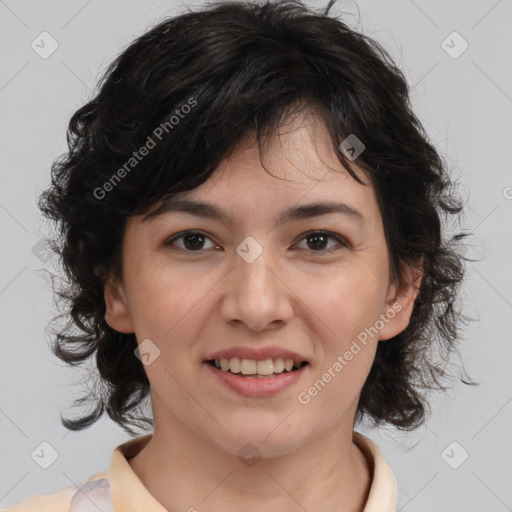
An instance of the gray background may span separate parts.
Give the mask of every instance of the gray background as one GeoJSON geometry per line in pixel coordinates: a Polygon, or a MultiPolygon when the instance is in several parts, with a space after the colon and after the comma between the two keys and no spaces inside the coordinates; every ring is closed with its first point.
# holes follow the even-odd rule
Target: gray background
{"type": "MultiPolygon", "coordinates": [[[[510,437],[512,410],[510,319],[512,315],[512,274],[509,270],[512,226],[512,175],[510,161],[512,102],[512,70],[510,63],[512,4],[510,0],[453,1],[399,0],[347,2],[339,0],[334,12],[346,11],[346,22],[383,43],[406,74],[412,88],[412,103],[435,145],[444,154],[470,196],[464,228],[475,232],[468,255],[483,260],[469,265],[465,290],[466,314],[477,319],[465,331],[463,360],[471,376],[483,384],[475,389],[456,383],[449,395],[436,395],[433,400],[433,415],[428,424],[412,434],[401,435],[389,428],[379,432],[360,429],[378,444],[394,470],[399,483],[399,510],[406,512],[436,511],[497,512],[512,510],[512,445],[510,437]],[[455,59],[449,56],[441,43],[455,30],[470,44],[467,50],[455,59]],[[459,465],[467,451],[469,457],[456,469],[449,466],[459,465]]],[[[36,494],[53,492],[68,487],[107,467],[114,447],[130,438],[109,420],[103,419],[90,429],[77,433],[69,432],[60,424],[59,413],[69,411],[70,400],[80,391],[81,372],[65,368],[49,353],[47,325],[53,311],[51,288],[43,270],[57,270],[55,258],[47,261],[41,241],[49,231],[34,205],[39,192],[47,183],[51,161],[66,150],[65,131],[71,114],[86,101],[102,70],[128,43],[161,17],[182,11],[181,4],[171,1],[43,1],[1,0],[0,5],[0,154],[0,224],[1,230],[0,305],[0,508],[5,508],[36,494]],[[49,32],[60,46],[48,59],[42,59],[30,46],[43,30],[49,32]],[[58,459],[47,469],[39,468],[30,455],[44,440],[58,452],[58,459]]],[[[461,39],[448,40],[452,53],[462,48],[461,39]]],[[[308,3],[314,7],[325,7],[326,1],[308,3]]]]}

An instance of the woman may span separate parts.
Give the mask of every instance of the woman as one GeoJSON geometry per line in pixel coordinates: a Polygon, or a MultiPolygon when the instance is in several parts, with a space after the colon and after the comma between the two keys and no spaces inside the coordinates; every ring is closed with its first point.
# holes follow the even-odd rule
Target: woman
{"type": "Polygon", "coordinates": [[[94,392],[83,399],[93,401],[93,412],[79,419],[62,421],[72,431],[89,427],[105,413],[133,436],[140,427],[152,427],[152,432],[116,447],[109,468],[75,487],[27,500],[11,511],[167,511],[303,510],[385,512],[396,510],[396,479],[375,443],[353,429],[362,419],[410,430],[423,424],[428,408],[424,391],[440,386],[445,373],[435,362],[457,349],[459,313],[455,306],[465,264],[456,247],[465,234],[446,239],[442,229],[441,216],[462,212],[443,163],[411,109],[405,79],[382,48],[329,15],[333,0],[322,15],[295,1],[218,3],[163,21],[133,42],[108,68],[93,99],[75,113],[69,124],[69,152],[53,164],[51,186],[41,197],[39,208],[62,229],[54,248],[61,256],[70,285],[61,292],[74,325],[56,334],[55,354],[68,364],[80,364],[94,356],[100,378],[94,392]],[[143,413],[149,397],[153,414],[143,413]]]}

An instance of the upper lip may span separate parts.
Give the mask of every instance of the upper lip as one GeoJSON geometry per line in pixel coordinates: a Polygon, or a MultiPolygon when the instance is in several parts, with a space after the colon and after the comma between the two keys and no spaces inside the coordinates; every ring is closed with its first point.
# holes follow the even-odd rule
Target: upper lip
{"type": "Polygon", "coordinates": [[[259,360],[283,358],[284,359],[291,359],[296,362],[307,362],[306,358],[295,352],[279,347],[275,346],[256,348],[240,346],[225,349],[217,351],[209,355],[206,359],[208,361],[218,359],[230,359],[236,357],[242,359],[259,360]]]}

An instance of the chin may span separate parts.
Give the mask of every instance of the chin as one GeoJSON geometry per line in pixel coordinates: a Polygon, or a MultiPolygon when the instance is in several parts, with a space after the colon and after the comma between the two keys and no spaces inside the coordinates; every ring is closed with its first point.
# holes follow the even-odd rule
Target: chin
{"type": "Polygon", "coordinates": [[[229,431],[232,435],[224,439],[222,448],[231,454],[236,456],[251,455],[251,452],[260,457],[273,458],[283,456],[294,451],[307,442],[306,435],[296,431],[291,424],[284,426],[284,422],[279,425],[283,418],[281,416],[280,420],[256,425],[252,422],[246,422],[238,425],[230,424],[229,431]]]}

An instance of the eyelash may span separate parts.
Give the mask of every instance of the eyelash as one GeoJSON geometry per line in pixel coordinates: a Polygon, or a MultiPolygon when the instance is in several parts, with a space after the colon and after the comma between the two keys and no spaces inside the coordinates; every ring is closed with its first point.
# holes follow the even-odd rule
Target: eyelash
{"type": "MultiPolygon", "coordinates": [[[[309,252],[316,254],[329,254],[342,248],[347,247],[347,242],[340,236],[328,231],[320,230],[314,231],[306,232],[299,241],[299,243],[313,235],[319,235],[335,239],[342,247],[318,250],[309,250],[309,252]]],[[[200,231],[192,230],[184,231],[177,234],[172,237],[163,244],[166,246],[172,246],[176,240],[181,239],[188,235],[195,235],[193,234],[201,235],[211,240],[209,236],[200,231]]],[[[197,252],[198,253],[204,251],[204,249],[200,249],[196,251],[185,249],[178,247],[178,249],[191,253],[197,252]]]]}

